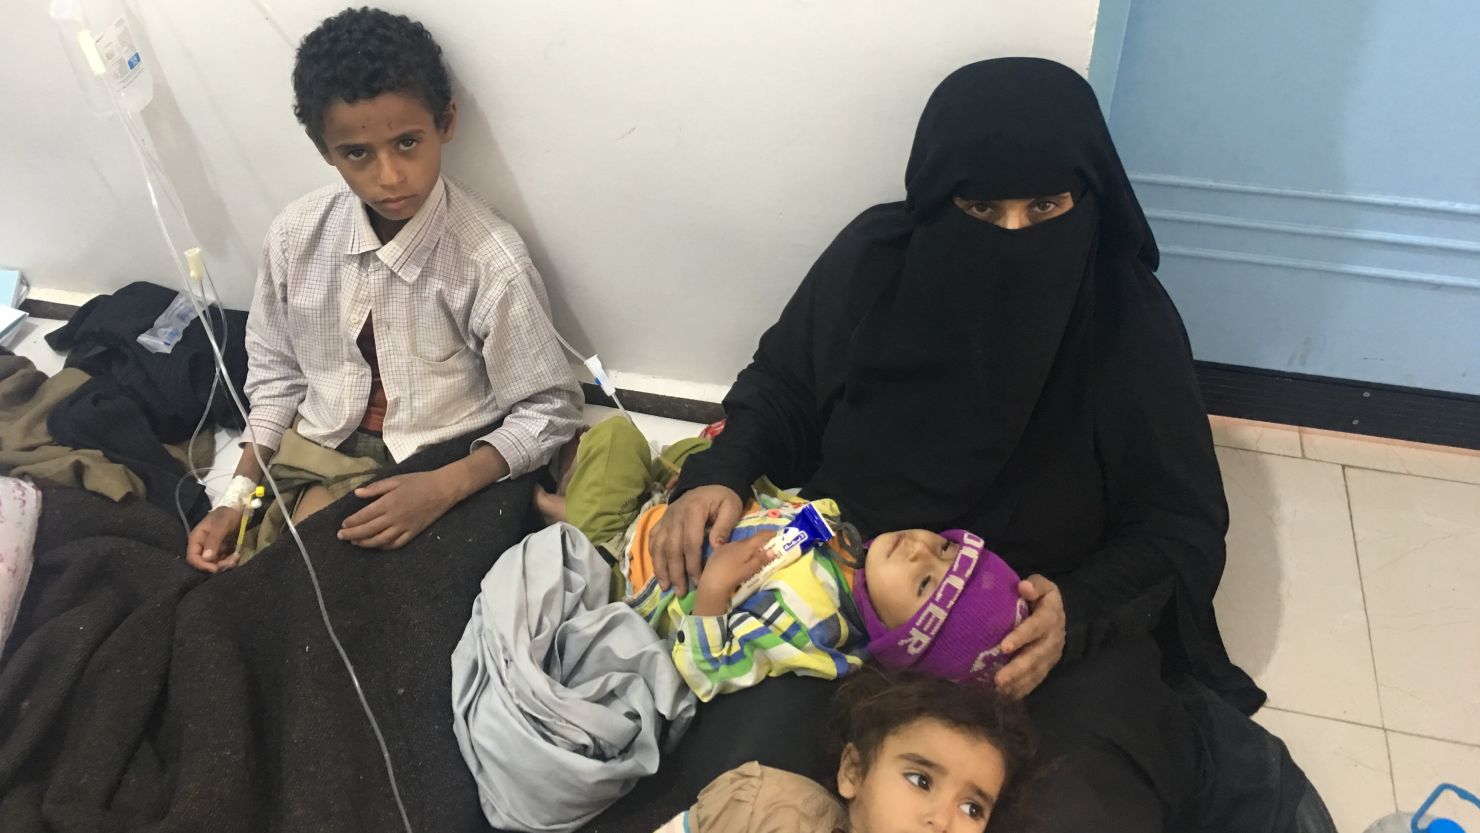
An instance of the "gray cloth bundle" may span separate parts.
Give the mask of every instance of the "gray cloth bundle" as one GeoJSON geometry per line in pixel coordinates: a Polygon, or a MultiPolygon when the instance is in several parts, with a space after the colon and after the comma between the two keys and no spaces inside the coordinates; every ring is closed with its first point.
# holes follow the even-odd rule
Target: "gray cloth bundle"
{"type": "Polygon", "coordinates": [[[657,772],[661,749],[671,749],[692,721],[697,703],[673,665],[669,647],[635,611],[623,603],[608,603],[611,569],[588,540],[575,528],[562,523],[531,535],[504,553],[486,574],[469,623],[452,656],[453,727],[464,758],[478,784],[483,812],[495,828],[533,833],[566,833],[584,824],[629,791],[640,778],[657,772]]]}

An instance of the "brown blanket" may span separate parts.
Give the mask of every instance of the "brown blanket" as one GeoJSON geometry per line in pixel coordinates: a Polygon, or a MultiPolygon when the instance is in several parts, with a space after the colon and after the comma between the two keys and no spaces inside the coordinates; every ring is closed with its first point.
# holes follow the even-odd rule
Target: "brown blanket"
{"type": "MultiPolygon", "coordinates": [[[[147,503],[117,504],[79,490],[48,486],[36,549],[36,569],[0,669],[0,828],[8,833],[123,831],[391,831],[401,830],[376,743],[325,630],[300,555],[290,540],[269,548],[243,568],[207,579],[183,563],[184,534],[177,520],[147,503]]],[[[451,727],[450,655],[466,624],[481,578],[497,557],[525,535],[533,481],[529,477],[494,485],[460,505],[399,552],[365,552],[334,538],[336,528],[365,502],[348,496],[301,525],[335,625],[384,732],[416,831],[486,831],[475,785],[461,758],[451,727]]],[[[465,455],[471,436],[427,450],[388,473],[430,469],[465,455]]]]}

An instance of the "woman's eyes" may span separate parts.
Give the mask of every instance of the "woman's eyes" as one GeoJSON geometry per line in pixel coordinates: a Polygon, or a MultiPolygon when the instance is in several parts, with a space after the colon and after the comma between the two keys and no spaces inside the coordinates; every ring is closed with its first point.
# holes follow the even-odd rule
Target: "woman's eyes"
{"type": "Polygon", "coordinates": [[[907,772],[905,775],[906,779],[915,786],[923,790],[929,790],[931,785],[930,775],[918,772],[907,772]]]}
{"type": "MultiPolygon", "coordinates": [[[[972,202],[965,205],[966,210],[975,216],[988,217],[997,215],[1000,211],[998,204],[987,202],[972,202]]],[[[1029,204],[1029,210],[1036,214],[1049,214],[1059,209],[1059,201],[1052,199],[1039,199],[1029,204]]]]}
{"type": "Polygon", "coordinates": [[[921,596],[925,595],[931,583],[931,576],[927,576],[922,578],[917,589],[917,594],[921,596]]]}

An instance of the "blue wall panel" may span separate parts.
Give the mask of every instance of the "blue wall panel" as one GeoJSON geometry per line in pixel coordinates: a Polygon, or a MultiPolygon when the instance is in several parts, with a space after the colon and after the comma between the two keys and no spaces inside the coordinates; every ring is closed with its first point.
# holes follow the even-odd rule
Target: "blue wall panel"
{"type": "Polygon", "coordinates": [[[1480,394],[1480,96],[1480,4],[1458,0],[1246,0],[1240,3],[1133,0],[1114,82],[1111,128],[1163,247],[1162,277],[1185,316],[1198,358],[1257,367],[1480,394]]]}

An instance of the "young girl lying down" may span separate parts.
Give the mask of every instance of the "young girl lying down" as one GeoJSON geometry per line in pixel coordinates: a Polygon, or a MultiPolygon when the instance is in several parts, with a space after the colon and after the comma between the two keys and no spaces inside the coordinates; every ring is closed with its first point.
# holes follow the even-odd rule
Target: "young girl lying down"
{"type": "Polygon", "coordinates": [[[996,694],[922,675],[887,673],[871,666],[844,683],[835,699],[837,761],[836,792],[806,777],[750,762],[720,776],[701,792],[695,805],[660,828],[659,833],[885,833],[908,830],[932,830],[938,833],[979,833],[1003,829],[1031,762],[1033,741],[1026,716],[1018,703],[996,694]]]}
{"type": "Polygon", "coordinates": [[[706,552],[698,586],[682,598],[662,587],[653,570],[648,537],[664,513],[662,474],[648,459],[646,439],[628,421],[616,417],[597,426],[582,439],[562,507],[545,500],[546,515],[568,520],[612,553],[626,600],[673,643],[672,656],[683,677],[702,700],[754,685],[769,676],[790,672],[826,678],[843,677],[870,656],[888,668],[913,670],[949,680],[991,686],[995,673],[1006,661],[1001,642],[1026,615],[1017,575],[970,531],[891,531],[861,545],[849,535],[830,499],[808,503],[778,491],[762,481],[727,543],[706,552]],[[810,506],[841,534],[795,558],[773,563],[778,547],[766,545],[810,506]],[[638,496],[610,494],[612,482],[647,483],[650,506],[637,510],[638,496]],[[623,535],[610,535],[628,511],[637,515],[623,535]]]}

